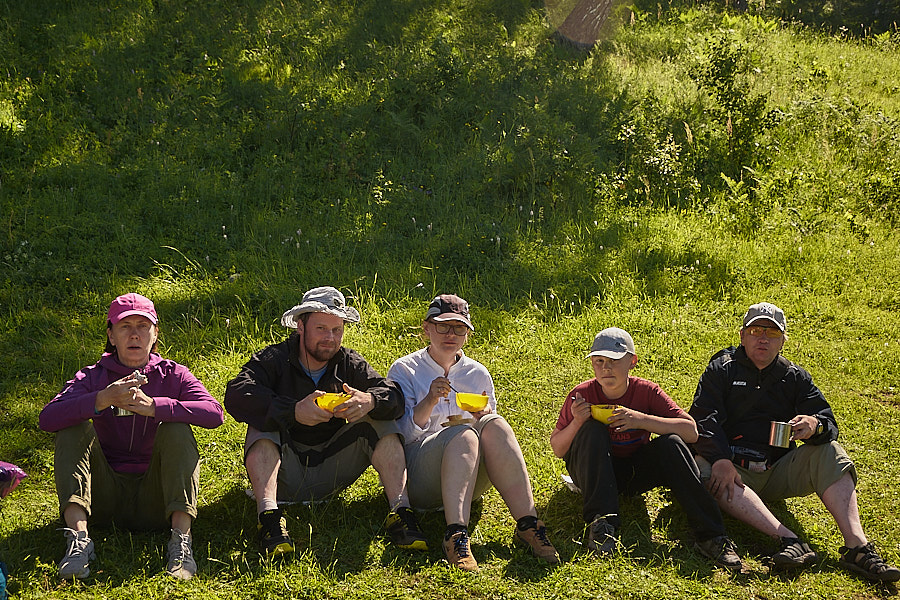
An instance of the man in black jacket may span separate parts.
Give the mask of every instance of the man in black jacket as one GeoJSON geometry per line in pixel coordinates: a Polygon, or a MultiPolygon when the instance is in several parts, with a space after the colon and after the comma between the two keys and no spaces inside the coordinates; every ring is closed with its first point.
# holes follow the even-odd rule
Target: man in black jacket
{"type": "Polygon", "coordinates": [[[324,500],[353,483],[371,464],[379,474],[391,507],[385,525],[393,542],[402,548],[428,549],[407,499],[405,458],[397,419],[403,415],[405,403],[399,386],[378,374],[357,351],[341,346],[345,323],[359,322],[359,311],[346,305],[344,296],[334,287],[317,287],[305,293],[301,303],[284,313],[280,323],[295,330],[287,340],[267,347],[252,356],[226,388],[225,406],[235,419],[248,425],[243,457],[256,500],[259,517],[258,538],[261,552],[269,556],[295,551],[279,503],[324,500]],[[330,408],[325,399],[342,393],[337,405],[330,408]]]}
{"type": "Polygon", "coordinates": [[[898,581],[900,570],[885,563],[865,536],[860,521],[855,488],[857,479],[856,469],[843,447],[837,443],[838,428],[831,408],[807,371],[779,354],[785,342],[786,320],[782,310],[769,302],[752,305],[744,316],[740,335],[741,345],[723,350],[714,356],[699,382],[689,414],[696,419],[700,437],[694,447],[698,464],[710,490],[724,512],[781,541],[781,550],[772,556],[773,565],[780,568],[804,567],[816,562],[819,556],[773,515],[763,502],[816,493],[835,520],[844,538],[845,545],[840,550],[840,565],[851,571],[875,581],[898,581]],[[791,434],[787,448],[770,444],[770,429],[772,421],[789,423],[791,434]]]}

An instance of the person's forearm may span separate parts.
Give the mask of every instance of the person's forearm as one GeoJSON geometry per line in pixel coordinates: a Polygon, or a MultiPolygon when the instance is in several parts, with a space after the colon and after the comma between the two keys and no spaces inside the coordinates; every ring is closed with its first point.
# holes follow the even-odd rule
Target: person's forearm
{"type": "Polygon", "coordinates": [[[674,418],[660,417],[652,415],[646,415],[644,430],[661,435],[670,434],[674,434],[680,437],[687,443],[695,443],[698,439],[698,433],[696,425],[692,418],[674,418]]]}
{"type": "Polygon", "coordinates": [[[431,397],[430,393],[417,404],[413,410],[413,420],[418,427],[424,430],[431,419],[431,415],[435,407],[440,399],[431,397]]]}
{"type": "Polygon", "coordinates": [[[550,441],[551,448],[556,457],[563,458],[569,450],[575,437],[584,421],[579,421],[573,420],[562,430],[557,429],[551,434],[550,441]]]}

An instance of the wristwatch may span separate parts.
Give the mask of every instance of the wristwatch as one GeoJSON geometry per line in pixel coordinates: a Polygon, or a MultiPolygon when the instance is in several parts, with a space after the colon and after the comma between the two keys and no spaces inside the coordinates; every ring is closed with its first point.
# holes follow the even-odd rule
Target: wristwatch
{"type": "Polygon", "coordinates": [[[820,434],[824,431],[824,427],[822,422],[817,416],[817,425],[815,431],[815,435],[819,435],[820,434]]]}

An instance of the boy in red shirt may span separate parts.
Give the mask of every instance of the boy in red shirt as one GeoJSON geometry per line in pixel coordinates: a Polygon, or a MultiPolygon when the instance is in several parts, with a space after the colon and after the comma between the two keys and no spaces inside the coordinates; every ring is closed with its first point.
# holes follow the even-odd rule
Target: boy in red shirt
{"type": "Polygon", "coordinates": [[[617,549],[620,524],[618,493],[639,494],[659,486],[668,487],[684,511],[697,540],[696,549],[720,566],[740,571],[742,565],[732,541],[726,536],[722,516],[716,502],[702,484],[698,468],[687,445],[699,439],[695,421],[656,384],[628,374],[638,364],[634,343],[628,332],[618,328],[607,328],[597,334],[588,355],[594,372],[594,378],[579,384],[566,397],[550,441],[554,454],[563,459],[574,482],[583,493],[583,517],[590,526],[586,546],[599,556],[608,556],[617,549]],[[591,405],[617,404],[607,424],[592,418],[591,405]]]}

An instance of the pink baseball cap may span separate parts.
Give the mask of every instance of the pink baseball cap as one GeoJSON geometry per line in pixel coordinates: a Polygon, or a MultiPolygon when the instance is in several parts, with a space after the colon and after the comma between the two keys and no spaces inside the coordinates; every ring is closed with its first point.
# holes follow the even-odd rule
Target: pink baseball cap
{"type": "Polygon", "coordinates": [[[114,324],[126,317],[133,315],[139,315],[148,318],[154,325],[158,323],[158,317],[153,302],[147,298],[137,293],[129,293],[117,297],[111,304],[108,311],[108,319],[111,324],[114,324]]]}

